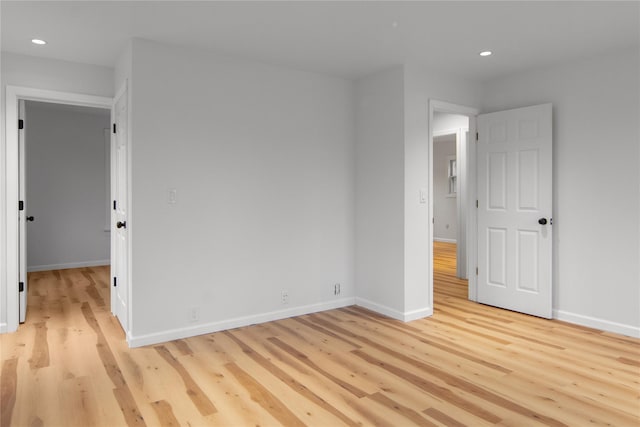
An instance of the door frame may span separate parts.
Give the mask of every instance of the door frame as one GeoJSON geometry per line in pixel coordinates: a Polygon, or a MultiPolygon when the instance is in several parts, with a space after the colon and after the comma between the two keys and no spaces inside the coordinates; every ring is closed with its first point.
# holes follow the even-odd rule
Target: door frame
{"type": "Polygon", "coordinates": [[[4,289],[6,297],[5,302],[6,323],[0,326],[0,333],[17,331],[19,323],[19,294],[17,285],[19,280],[19,257],[18,252],[19,226],[18,219],[19,183],[18,104],[20,100],[45,102],[101,108],[112,110],[113,98],[76,93],[7,85],[5,99],[5,140],[6,154],[4,163],[0,163],[0,173],[3,177],[6,185],[6,192],[4,212],[6,234],[4,239],[5,245],[4,250],[5,258],[2,263],[6,274],[0,288],[0,294],[4,289]]]}
{"type": "Polygon", "coordinates": [[[477,284],[475,272],[477,257],[477,212],[473,208],[477,195],[475,181],[468,178],[476,176],[476,155],[475,136],[477,131],[476,122],[476,116],[480,113],[479,109],[429,98],[428,112],[429,144],[429,199],[428,208],[429,230],[428,259],[430,275],[428,281],[429,295],[433,303],[433,278],[434,274],[433,255],[434,215],[433,180],[433,170],[434,166],[433,157],[434,136],[433,121],[435,112],[469,116],[467,145],[464,159],[465,167],[463,180],[458,179],[460,185],[466,192],[465,204],[466,220],[464,221],[466,230],[466,241],[468,288],[468,300],[477,301],[477,284]]]}

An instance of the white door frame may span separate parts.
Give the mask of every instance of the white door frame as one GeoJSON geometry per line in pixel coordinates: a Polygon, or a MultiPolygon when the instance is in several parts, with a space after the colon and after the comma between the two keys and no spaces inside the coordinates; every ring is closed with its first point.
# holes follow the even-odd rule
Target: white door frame
{"type": "Polygon", "coordinates": [[[433,220],[434,216],[433,179],[433,139],[434,133],[433,124],[434,112],[438,112],[469,116],[469,121],[467,145],[465,164],[466,164],[465,176],[460,185],[465,187],[466,195],[466,243],[468,286],[468,298],[473,301],[477,301],[477,284],[475,270],[477,255],[477,247],[476,211],[473,207],[477,198],[475,180],[468,179],[476,176],[476,149],[475,145],[476,125],[476,116],[480,113],[477,108],[469,107],[438,100],[429,99],[429,115],[428,119],[429,129],[429,203],[428,207],[429,213],[429,231],[428,258],[430,275],[428,281],[429,293],[433,302],[433,245],[434,225],[433,220]]]}
{"type": "Polygon", "coordinates": [[[6,225],[6,234],[3,240],[5,244],[4,251],[5,259],[0,261],[3,265],[0,269],[6,271],[5,277],[0,277],[0,294],[4,289],[6,297],[5,304],[6,324],[0,326],[0,333],[17,331],[19,321],[18,302],[19,294],[18,290],[19,272],[18,239],[19,235],[18,230],[19,172],[18,168],[19,160],[18,129],[18,100],[24,100],[65,104],[84,106],[97,108],[112,109],[113,98],[17,86],[6,86],[5,123],[6,158],[0,164],[0,173],[4,178],[6,186],[6,195],[4,208],[6,225]]]}

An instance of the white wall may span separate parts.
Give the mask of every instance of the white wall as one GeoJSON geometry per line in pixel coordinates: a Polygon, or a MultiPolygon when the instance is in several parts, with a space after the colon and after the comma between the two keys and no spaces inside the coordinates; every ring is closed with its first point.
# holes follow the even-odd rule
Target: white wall
{"type": "Polygon", "coordinates": [[[105,130],[109,131],[111,111],[86,107],[71,107],[57,104],[26,101],[26,120],[27,214],[35,216],[35,221],[28,223],[27,261],[29,271],[58,269],[94,265],[104,265],[109,263],[109,233],[104,229],[108,225],[107,214],[108,205],[105,136],[105,130]]]}
{"type": "MultiPolygon", "coordinates": [[[[113,70],[109,68],[33,57],[1,52],[0,73],[0,127],[5,130],[5,89],[7,85],[21,86],[102,96],[113,96],[113,70]]],[[[6,270],[6,216],[6,151],[5,134],[3,130],[0,134],[0,240],[0,294],[0,331],[6,326],[6,291],[7,287],[6,270]]]]}
{"type": "Polygon", "coordinates": [[[134,39],[132,53],[132,191],[130,226],[132,245],[132,345],[139,345],[228,327],[354,303],[354,278],[354,121],[353,87],[349,81],[196,51],[175,48],[134,39]],[[177,189],[177,205],[167,204],[167,189],[177,189]],[[197,307],[200,320],[189,323],[189,313],[197,307]],[[281,304],[281,291],[288,291],[289,305],[281,304]],[[341,283],[341,296],[334,295],[335,283],[341,283]]]}
{"type": "Polygon", "coordinates": [[[554,310],[559,318],[601,328],[640,336],[639,205],[640,166],[639,161],[640,71],[638,50],[633,49],[555,67],[542,69],[491,82],[485,88],[483,111],[488,112],[549,102],[553,103],[554,172],[554,310]]]}
{"type": "Polygon", "coordinates": [[[358,304],[397,318],[402,317],[404,313],[404,177],[404,80],[402,67],[395,67],[358,80],[356,84],[356,127],[357,131],[356,156],[356,276],[358,304]]]}
{"type": "Polygon", "coordinates": [[[451,157],[456,158],[456,144],[457,134],[449,134],[440,136],[434,137],[433,156],[434,156],[433,171],[433,175],[434,183],[433,187],[434,195],[434,240],[438,240],[455,241],[457,236],[457,208],[456,197],[449,194],[448,162],[451,157]]]}

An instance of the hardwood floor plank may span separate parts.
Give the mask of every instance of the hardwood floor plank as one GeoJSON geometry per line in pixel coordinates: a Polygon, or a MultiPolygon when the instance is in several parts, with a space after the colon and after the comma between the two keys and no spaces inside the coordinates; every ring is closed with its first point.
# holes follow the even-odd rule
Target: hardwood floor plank
{"type": "Polygon", "coordinates": [[[66,425],[79,427],[86,426],[92,426],[98,424],[99,412],[97,398],[89,377],[75,377],[61,382],[59,386],[59,390],[64,399],[62,399],[63,411],[66,416],[66,425]]]}
{"type": "Polygon", "coordinates": [[[33,325],[36,330],[36,332],[34,339],[34,343],[31,357],[29,362],[31,369],[37,369],[49,366],[49,348],[47,334],[47,327],[46,322],[38,322],[33,325]]]}
{"type": "Polygon", "coordinates": [[[180,427],[180,423],[178,421],[175,417],[171,406],[166,400],[160,400],[152,403],[153,408],[156,413],[158,417],[158,425],[162,427],[180,427]]]}
{"type": "Polygon", "coordinates": [[[0,387],[0,426],[3,427],[10,426],[13,411],[16,399],[17,379],[17,370],[18,358],[12,358],[4,361],[2,365],[0,387]]]}
{"type": "Polygon", "coordinates": [[[392,374],[414,385],[428,393],[432,398],[444,400],[455,406],[461,410],[466,411],[484,420],[494,423],[501,421],[499,417],[476,404],[462,397],[458,394],[449,389],[428,380],[380,359],[378,359],[361,350],[354,350],[353,353],[368,363],[378,366],[388,371],[392,374]]]}
{"type": "Polygon", "coordinates": [[[423,412],[435,420],[436,420],[449,427],[467,427],[466,425],[443,413],[434,408],[429,408],[423,411],[423,412]]]}
{"type": "Polygon", "coordinates": [[[359,398],[366,396],[367,393],[346,381],[342,380],[319,366],[308,358],[307,356],[296,349],[290,346],[276,337],[270,337],[269,341],[315,371],[319,373],[359,398]]]}
{"type": "Polygon", "coordinates": [[[283,370],[279,368],[273,363],[263,356],[255,351],[238,338],[232,332],[228,331],[224,333],[237,344],[243,351],[249,357],[279,379],[294,391],[326,411],[332,414],[346,425],[351,426],[357,426],[358,424],[343,413],[329,404],[323,399],[283,370]]]}
{"type": "Polygon", "coordinates": [[[438,426],[423,417],[416,411],[408,407],[402,405],[396,402],[379,392],[367,396],[368,398],[396,412],[405,418],[411,421],[415,425],[419,426],[436,427],[438,426]]]}
{"type": "Polygon", "coordinates": [[[202,415],[209,415],[217,412],[215,405],[209,399],[189,373],[184,367],[169,351],[164,345],[154,347],[155,349],[169,365],[173,367],[182,379],[186,388],[186,392],[202,415]]]}
{"type": "Polygon", "coordinates": [[[113,389],[113,393],[119,405],[121,411],[124,416],[126,423],[128,427],[134,427],[138,426],[141,427],[146,425],[144,418],[140,412],[136,403],[128,387],[121,387],[113,389]]]}
{"type": "Polygon", "coordinates": [[[258,403],[273,416],[286,426],[306,426],[294,413],[289,410],[285,404],[260,383],[256,381],[249,375],[234,363],[225,364],[225,368],[235,376],[248,392],[252,400],[258,403]]]}

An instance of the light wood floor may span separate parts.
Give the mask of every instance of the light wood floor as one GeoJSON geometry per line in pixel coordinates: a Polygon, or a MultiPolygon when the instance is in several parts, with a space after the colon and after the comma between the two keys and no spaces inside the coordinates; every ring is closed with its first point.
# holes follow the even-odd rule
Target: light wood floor
{"type": "Polygon", "coordinates": [[[455,269],[455,246],[437,243],[435,309],[434,317],[404,324],[356,307],[346,308],[136,349],[128,349],[121,329],[109,312],[108,269],[90,268],[34,273],[30,275],[29,316],[17,333],[1,335],[1,426],[101,426],[302,425],[329,426],[349,425],[504,426],[585,426],[589,425],[640,426],[640,341],[555,321],[549,321],[471,303],[466,300],[466,283],[452,276],[455,269]]]}

